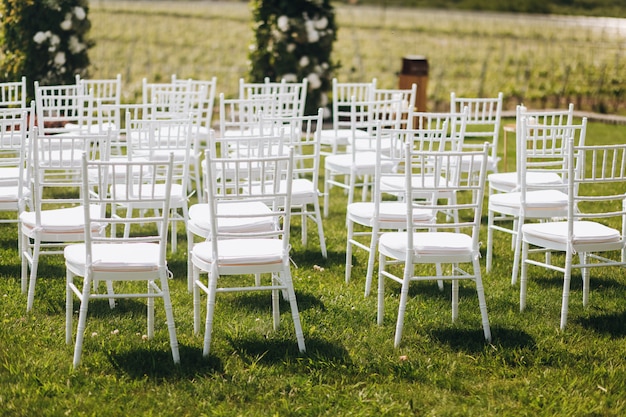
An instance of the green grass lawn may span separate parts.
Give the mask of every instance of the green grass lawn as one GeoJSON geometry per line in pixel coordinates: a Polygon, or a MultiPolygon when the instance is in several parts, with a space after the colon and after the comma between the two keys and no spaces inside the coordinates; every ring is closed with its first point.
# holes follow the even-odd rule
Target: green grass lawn
{"type": "MultiPolygon", "coordinates": [[[[459,321],[451,323],[450,284],[440,293],[435,283],[419,283],[411,289],[401,347],[394,350],[393,341],[399,287],[388,283],[384,326],[376,326],[376,296],[363,297],[366,257],[361,251],[355,254],[352,282],[344,283],[345,243],[345,196],[335,188],[325,228],[329,257],[322,260],[314,232],[310,235],[308,249],[300,246],[300,220],[293,220],[293,273],[307,348],[306,353],[299,354],[288,305],[282,302],[282,327],[275,333],[272,328],[269,293],[218,294],[211,356],[202,358],[202,337],[192,334],[192,296],[186,291],[186,260],[184,234],[179,233],[179,251],[168,258],[174,275],[171,286],[182,364],[173,365],[162,309],[157,309],[156,337],[145,341],[145,306],[142,301],[123,300],[111,311],[106,301],[93,303],[88,319],[82,366],[74,372],[71,367],[73,347],[64,345],[64,267],[61,257],[48,257],[42,262],[33,313],[26,314],[26,296],[21,294],[15,225],[0,224],[0,415],[15,416],[52,415],[173,415],[180,416],[217,415],[288,416],[471,415],[624,415],[626,411],[626,275],[623,270],[603,269],[592,273],[590,307],[582,308],[582,285],[577,273],[572,282],[568,329],[559,332],[562,276],[531,268],[527,311],[519,312],[519,289],[509,284],[512,258],[509,239],[499,236],[496,240],[493,273],[483,276],[493,337],[491,345],[484,341],[474,286],[461,282],[459,321]]],[[[625,127],[590,123],[587,143],[626,142],[625,127]]],[[[509,167],[514,166],[513,155],[509,154],[509,167]]]]}

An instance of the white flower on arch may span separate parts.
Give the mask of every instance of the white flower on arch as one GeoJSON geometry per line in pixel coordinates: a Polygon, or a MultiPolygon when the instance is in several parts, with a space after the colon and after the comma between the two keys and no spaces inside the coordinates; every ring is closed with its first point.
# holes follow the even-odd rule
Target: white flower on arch
{"type": "Polygon", "coordinates": [[[315,73],[310,73],[307,77],[308,83],[311,89],[315,90],[321,87],[321,81],[319,75],[315,73]]]}
{"type": "Polygon", "coordinates": [[[34,35],[33,39],[35,43],[40,44],[46,41],[48,37],[44,32],[40,31],[34,35]]]}
{"type": "Polygon", "coordinates": [[[283,32],[287,32],[289,29],[289,20],[287,16],[285,15],[281,15],[277,20],[277,27],[283,32]]]}
{"type": "Polygon", "coordinates": [[[61,52],[57,52],[54,58],[54,64],[59,67],[63,66],[66,62],[66,57],[64,52],[60,51],[61,52]]]}
{"type": "Polygon", "coordinates": [[[324,15],[323,17],[315,21],[315,28],[319,30],[323,30],[327,28],[328,24],[329,23],[327,18],[324,15]]]}
{"type": "Polygon", "coordinates": [[[85,44],[81,43],[78,38],[78,37],[74,36],[70,36],[69,40],[68,41],[68,47],[69,51],[73,54],[77,54],[81,52],[86,48],[85,44]]]}
{"type": "Polygon", "coordinates": [[[82,7],[78,6],[73,9],[74,14],[78,20],[84,20],[86,16],[86,12],[85,11],[82,7]]]}

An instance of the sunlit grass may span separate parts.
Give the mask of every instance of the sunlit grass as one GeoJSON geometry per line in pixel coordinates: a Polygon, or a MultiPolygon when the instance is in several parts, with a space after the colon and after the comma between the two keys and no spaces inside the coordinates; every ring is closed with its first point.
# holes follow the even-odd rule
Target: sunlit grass
{"type": "MultiPolygon", "coordinates": [[[[82,365],[77,371],[70,370],[73,347],[64,345],[65,270],[60,257],[46,257],[41,267],[33,313],[25,313],[26,297],[21,294],[15,225],[0,225],[0,299],[2,324],[0,328],[0,404],[3,415],[254,415],[390,415],[623,415],[626,410],[626,332],[625,321],[626,275],[623,270],[603,269],[592,272],[590,307],[582,308],[582,287],[577,274],[572,281],[568,329],[558,331],[562,284],[561,275],[531,268],[527,310],[519,313],[519,287],[510,285],[511,250],[509,238],[497,236],[493,272],[483,276],[494,343],[484,343],[474,285],[461,283],[459,320],[453,324],[450,318],[450,285],[441,293],[435,283],[421,283],[411,288],[401,348],[392,348],[399,287],[388,283],[384,326],[376,326],[376,294],[363,298],[366,255],[361,251],[355,251],[352,281],[344,283],[345,245],[345,195],[333,188],[330,215],[325,221],[329,259],[321,258],[316,233],[310,233],[307,249],[300,244],[300,222],[295,218],[292,233],[293,274],[308,352],[299,354],[287,303],[281,303],[281,329],[272,331],[269,294],[222,294],[218,296],[211,356],[202,358],[202,338],[193,334],[192,299],[186,288],[186,261],[184,233],[179,230],[179,251],[167,257],[174,277],[170,282],[181,355],[181,366],[173,365],[163,311],[157,302],[155,339],[145,341],[146,323],[144,302],[124,299],[111,311],[106,301],[94,302],[89,313],[82,365]]],[[[626,141],[626,132],[620,127],[590,123],[587,142],[626,141]]]]}

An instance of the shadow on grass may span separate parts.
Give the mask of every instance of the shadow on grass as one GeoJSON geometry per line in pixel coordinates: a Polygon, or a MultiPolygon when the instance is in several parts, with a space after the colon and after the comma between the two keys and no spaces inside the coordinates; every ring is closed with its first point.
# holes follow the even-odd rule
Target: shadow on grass
{"type": "Polygon", "coordinates": [[[349,353],[341,344],[317,338],[307,338],[305,335],[306,352],[299,352],[296,339],[266,339],[261,335],[245,338],[230,339],[229,342],[233,349],[238,352],[243,356],[255,358],[260,362],[268,364],[273,364],[289,362],[291,361],[296,362],[300,358],[308,358],[307,361],[315,362],[320,361],[324,363],[334,362],[344,364],[349,363],[349,353]]]}
{"type": "MultiPolygon", "coordinates": [[[[485,339],[482,327],[474,329],[460,329],[456,328],[442,329],[436,329],[431,332],[432,335],[439,343],[446,344],[455,350],[471,353],[479,353],[484,351],[487,344],[489,344],[485,339]]],[[[534,338],[524,331],[514,329],[496,328],[492,328],[492,344],[500,350],[535,348],[536,344],[534,338]]]]}
{"type": "MultiPolygon", "coordinates": [[[[220,302],[227,302],[230,308],[256,313],[264,313],[271,310],[271,294],[268,290],[261,292],[250,292],[237,294],[229,299],[223,301],[219,299],[219,294],[216,298],[216,303],[219,307],[220,302]]],[[[296,291],[296,299],[298,307],[298,311],[300,312],[310,309],[320,309],[324,311],[325,307],[319,298],[310,293],[304,293],[296,291]]],[[[280,299],[280,309],[281,313],[290,312],[290,306],[288,302],[279,295],[280,299]]]]}
{"type": "Polygon", "coordinates": [[[579,318],[574,321],[584,327],[603,334],[607,334],[613,337],[618,338],[626,337],[626,326],[623,325],[626,320],[626,310],[618,313],[600,315],[584,318],[579,318]]]}
{"type": "MultiPolygon", "coordinates": [[[[109,360],[114,368],[120,372],[132,378],[139,379],[150,378],[169,381],[180,380],[191,380],[199,376],[225,372],[222,360],[211,353],[208,358],[203,357],[201,348],[190,347],[179,345],[181,361],[178,365],[173,363],[171,352],[167,350],[136,349],[122,354],[109,354],[109,360]]],[[[339,344],[316,338],[306,339],[307,352],[299,352],[296,340],[264,339],[260,336],[245,339],[239,338],[229,341],[234,351],[240,356],[241,360],[253,363],[259,362],[271,365],[293,363],[297,368],[303,359],[308,364],[319,363],[321,367],[331,364],[338,366],[349,364],[350,361],[348,351],[339,344]]]]}
{"type": "Polygon", "coordinates": [[[159,379],[176,380],[190,380],[199,375],[223,372],[223,365],[220,359],[212,355],[207,358],[203,357],[201,348],[190,347],[179,345],[179,351],[181,359],[180,365],[174,364],[170,350],[161,350],[157,351],[148,349],[137,349],[121,354],[110,354],[109,359],[114,368],[135,379],[142,379],[146,377],[159,379]]]}

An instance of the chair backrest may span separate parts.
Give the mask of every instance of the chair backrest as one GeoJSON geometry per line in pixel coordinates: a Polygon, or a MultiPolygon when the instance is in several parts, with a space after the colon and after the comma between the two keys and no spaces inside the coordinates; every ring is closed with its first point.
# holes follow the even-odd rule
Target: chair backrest
{"type": "MultiPolygon", "coordinates": [[[[25,147],[28,130],[28,113],[27,109],[21,108],[2,108],[0,111],[0,167],[18,167],[22,158],[22,149],[25,147]]],[[[0,182],[3,183],[12,178],[4,176],[9,171],[1,171],[5,174],[0,178],[0,182]]]]}
{"type": "Polygon", "coordinates": [[[241,78],[239,82],[239,99],[250,99],[259,97],[272,100],[273,104],[266,112],[270,110],[276,115],[291,116],[302,116],[304,113],[308,88],[308,81],[306,78],[299,82],[288,82],[284,79],[277,82],[272,82],[267,76],[264,81],[255,83],[246,82],[241,78]]]}
{"type": "Polygon", "coordinates": [[[88,93],[84,91],[81,85],[72,84],[68,85],[61,85],[45,86],[39,85],[38,81],[34,81],[35,93],[35,104],[37,115],[37,123],[39,134],[49,134],[66,133],[72,131],[65,126],[71,124],[75,125],[79,127],[86,126],[88,118],[92,117],[94,100],[88,93]]]}
{"type": "MultiPolygon", "coordinates": [[[[81,167],[82,177],[82,202],[85,208],[85,224],[92,227],[85,227],[85,239],[87,255],[87,269],[93,268],[97,269],[97,259],[92,256],[92,245],[99,243],[113,244],[120,243],[156,243],[160,244],[159,259],[159,267],[166,269],[166,255],[171,183],[172,179],[173,155],[160,161],[136,160],[132,161],[124,160],[107,161],[91,160],[83,153],[81,167]],[[115,206],[155,207],[155,210],[141,216],[118,216],[111,214],[115,206]],[[130,236],[114,233],[117,225],[122,226],[131,225],[132,229],[130,236]],[[96,232],[108,227],[110,234],[96,232]],[[96,205],[100,210],[89,210],[96,205]],[[134,172],[133,176],[126,176],[130,172],[134,172]]],[[[129,272],[132,272],[132,265],[128,265],[129,272]]]]}
{"type": "Polygon", "coordinates": [[[466,139],[477,139],[481,143],[485,141],[489,141],[491,146],[490,154],[492,158],[496,159],[501,120],[503,100],[503,93],[501,92],[495,97],[479,98],[459,97],[453,92],[451,93],[450,112],[462,112],[464,107],[468,107],[468,114],[466,126],[466,139]]]}
{"type": "Polygon", "coordinates": [[[571,152],[568,152],[569,166],[568,197],[569,201],[568,212],[568,242],[584,247],[586,242],[590,245],[585,251],[591,251],[622,250],[622,261],[625,261],[626,211],[626,144],[596,145],[578,145],[574,135],[569,135],[568,140],[571,152]],[[603,239],[602,247],[593,245],[594,241],[584,242],[585,236],[575,236],[573,222],[595,221],[603,224],[615,230],[611,239],[608,235],[603,239]]]}
{"type": "Polygon", "coordinates": [[[102,105],[107,104],[118,105],[121,103],[122,85],[122,81],[121,74],[117,74],[116,78],[106,79],[92,79],[82,78],[77,73],[76,78],[76,84],[82,86],[82,91],[89,94],[102,105]]]}
{"type": "Polygon", "coordinates": [[[186,84],[190,90],[189,105],[194,124],[210,129],[212,125],[215,99],[217,86],[217,78],[213,77],[209,80],[185,79],[174,79],[174,84],[186,84]]]}
{"type": "MultiPolygon", "coordinates": [[[[29,202],[27,187],[29,183],[28,172],[26,165],[28,157],[28,138],[27,134],[28,126],[28,110],[19,108],[2,108],[0,112],[0,191],[0,196],[0,211],[21,212],[29,202]]],[[[6,220],[0,220],[3,224],[6,220]]],[[[11,218],[10,223],[15,221],[11,218]]]]}
{"type": "Polygon", "coordinates": [[[413,122],[411,127],[417,129],[436,130],[441,129],[447,123],[447,143],[441,150],[461,150],[463,146],[469,109],[466,107],[460,112],[412,112],[410,118],[413,122]]]}
{"type": "MultiPolygon", "coordinates": [[[[473,237],[473,249],[477,257],[479,248],[479,234],[485,185],[487,173],[487,157],[489,150],[488,142],[484,144],[482,151],[415,151],[408,142],[405,146],[405,164],[414,168],[405,172],[407,219],[407,231],[413,228],[411,213],[415,207],[431,210],[438,212],[438,221],[428,226],[431,231],[463,232],[473,237]],[[454,178],[449,178],[442,174],[448,172],[454,172],[459,165],[461,160],[468,164],[477,175],[458,176],[454,178]],[[457,195],[457,199],[439,199],[438,196],[453,194],[457,195]],[[429,179],[428,175],[421,175],[422,171],[434,173],[435,182],[429,179]],[[451,212],[457,212],[457,216],[446,216],[451,212]],[[429,194],[430,198],[422,200],[423,196],[429,194]],[[413,198],[417,195],[419,201],[413,198]]],[[[408,236],[409,244],[409,250],[417,254],[421,250],[414,246],[412,236],[408,236]]]]}
{"type": "Polygon", "coordinates": [[[225,137],[229,135],[241,136],[248,135],[256,135],[260,133],[265,133],[260,131],[260,119],[262,114],[268,117],[283,117],[274,110],[276,102],[272,96],[258,95],[251,98],[241,98],[227,99],[222,92],[219,98],[219,116],[220,120],[219,125],[220,137],[225,137]]]}
{"type": "Polygon", "coordinates": [[[23,76],[20,81],[9,81],[0,83],[0,108],[25,108],[27,105],[26,100],[27,96],[26,77],[23,76]]]}
{"type": "MultiPolygon", "coordinates": [[[[259,239],[276,238],[282,240],[282,245],[285,255],[290,251],[289,238],[291,211],[291,192],[293,173],[293,149],[289,147],[289,152],[268,156],[222,158],[214,156],[209,148],[205,152],[209,189],[207,193],[210,210],[211,236],[213,259],[218,259],[218,240],[234,238],[259,239]],[[227,223],[241,214],[216,209],[219,204],[237,201],[262,202],[271,207],[272,211],[255,214],[260,218],[273,219],[274,228],[265,230],[250,230],[242,229],[232,230],[216,227],[221,222],[227,223]],[[230,169],[234,176],[227,177],[221,174],[230,169]]],[[[252,213],[243,214],[249,221],[256,215],[252,213]]]]}
{"type": "Polygon", "coordinates": [[[191,79],[183,80],[178,80],[172,75],[172,82],[166,83],[148,83],[146,78],[142,79],[142,93],[143,103],[151,103],[154,107],[154,117],[159,119],[180,118],[187,118],[195,111],[194,104],[202,102],[207,96],[206,87],[202,86],[193,86],[191,79]]]}
{"type": "Polygon", "coordinates": [[[319,107],[317,115],[280,118],[261,116],[261,124],[264,130],[272,129],[276,134],[280,134],[282,130],[286,140],[284,147],[291,146],[294,150],[294,178],[306,178],[312,181],[314,185],[314,189],[317,189],[320,164],[320,141],[321,131],[323,127],[323,109],[319,107]]]}
{"type": "MultiPolygon", "coordinates": [[[[352,98],[350,104],[350,127],[351,133],[349,141],[351,144],[350,148],[354,159],[360,150],[376,150],[376,141],[384,139],[376,135],[376,129],[391,130],[398,130],[402,128],[403,120],[403,102],[401,97],[393,95],[387,98],[371,99],[359,101],[356,97],[352,98]]],[[[387,153],[387,148],[382,150],[387,153]]]]}
{"type": "MultiPolygon", "coordinates": [[[[516,167],[519,167],[521,162],[520,159],[522,153],[519,147],[525,144],[524,137],[522,130],[522,119],[526,118],[526,122],[530,125],[545,126],[560,126],[573,124],[573,118],[574,106],[571,102],[567,109],[547,110],[531,110],[523,105],[516,106],[516,167]]],[[[564,156],[563,151],[567,141],[561,144],[563,149],[554,149],[564,156]]]]}
{"type": "Polygon", "coordinates": [[[80,205],[83,201],[81,196],[82,182],[82,169],[81,165],[83,154],[90,160],[107,160],[109,156],[110,135],[86,135],[82,134],[66,135],[50,135],[42,134],[36,127],[32,139],[29,144],[30,154],[28,161],[29,176],[31,183],[33,205],[36,215],[37,224],[41,224],[41,212],[50,209],[80,205]]]}
{"type": "Polygon", "coordinates": [[[413,112],[416,110],[417,86],[414,82],[410,89],[386,89],[374,88],[373,97],[373,101],[379,101],[400,100],[400,109],[403,121],[409,129],[411,126],[412,121],[409,116],[413,112]]]}
{"type": "MultiPolygon", "coordinates": [[[[555,174],[561,177],[561,185],[551,181],[532,181],[532,189],[557,189],[565,191],[569,173],[569,154],[571,150],[569,146],[569,141],[574,139],[576,146],[583,146],[585,142],[587,119],[583,118],[581,124],[557,124],[553,125],[543,124],[538,124],[536,119],[529,117],[521,117],[520,137],[518,138],[519,166],[517,173],[518,184],[522,192],[522,204],[525,193],[528,189],[529,173],[532,172],[547,179],[549,174],[555,174]]],[[[572,168],[582,168],[581,163],[572,168]]]]}
{"type": "Polygon", "coordinates": [[[130,113],[127,113],[126,121],[128,158],[132,160],[140,159],[157,160],[163,160],[168,158],[170,153],[174,153],[174,160],[172,172],[172,184],[180,184],[182,189],[186,190],[190,175],[191,151],[192,138],[191,133],[192,119],[130,119],[130,113]]]}
{"type": "Polygon", "coordinates": [[[351,103],[353,100],[357,102],[371,100],[373,97],[373,93],[376,87],[377,80],[375,78],[370,82],[361,83],[351,82],[340,82],[335,78],[332,79],[332,107],[333,129],[351,129],[350,115],[351,109],[351,103]]]}

